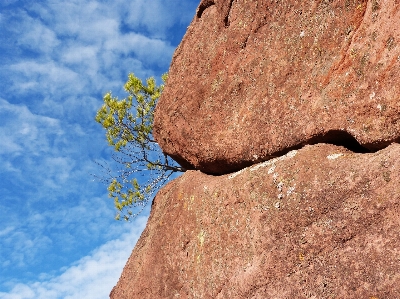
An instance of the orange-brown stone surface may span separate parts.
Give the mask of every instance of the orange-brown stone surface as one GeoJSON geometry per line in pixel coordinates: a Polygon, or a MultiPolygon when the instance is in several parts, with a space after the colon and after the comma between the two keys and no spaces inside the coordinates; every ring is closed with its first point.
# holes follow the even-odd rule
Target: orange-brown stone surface
{"type": "Polygon", "coordinates": [[[400,62],[400,1],[371,0],[305,1],[283,0],[202,0],[195,16],[174,56],[167,84],[156,110],[153,134],[162,149],[189,170],[160,190],[154,200],[148,224],[126,265],[119,281],[110,294],[111,299],[156,298],[282,298],[389,299],[400,298],[400,143],[400,62]]]}
{"type": "Polygon", "coordinates": [[[326,144],[310,145],[269,161],[246,168],[238,172],[216,177],[196,171],[189,171],[163,188],[155,198],[148,224],[126,265],[118,283],[109,296],[113,299],[156,298],[319,298],[354,299],[365,298],[394,299],[400,297],[400,144],[394,144],[378,152],[365,154],[353,153],[342,147],[326,144]]]}
{"type": "Polygon", "coordinates": [[[182,42],[175,53],[170,70],[167,85],[158,104],[155,117],[154,135],[163,150],[189,169],[194,168],[207,173],[224,174],[281,154],[287,149],[320,142],[338,143],[352,136],[366,149],[374,150],[382,148],[394,141],[400,141],[400,2],[380,0],[299,1],[287,0],[280,1],[264,0],[203,0],[182,42]]]}

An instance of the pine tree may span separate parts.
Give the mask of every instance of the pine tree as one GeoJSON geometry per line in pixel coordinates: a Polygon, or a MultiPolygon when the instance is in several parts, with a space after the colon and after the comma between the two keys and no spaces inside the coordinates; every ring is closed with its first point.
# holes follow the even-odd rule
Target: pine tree
{"type": "MultiPolygon", "coordinates": [[[[104,103],[97,113],[95,119],[106,131],[106,137],[109,145],[113,147],[115,151],[112,158],[119,167],[116,173],[102,163],[98,163],[103,169],[105,176],[99,178],[108,184],[108,192],[110,197],[114,199],[114,203],[117,210],[116,220],[120,220],[123,213],[123,219],[127,220],[139,214],[160,187],[166,183],[173,173],[186,171],[181,166],[161,151],[152,134],[155,106],[164,88],[164,84],[157,86],[154,77],[146,79],[146,85],[133,74],[129,74],[124,88],[128,95],[125,99],[119,100],[109,92],[103,98],[104,103]],[[138,213],[133,213],[133,208],[139,208],[138,213]]],[[[165,84],[167,75],[163,74],[162,79],[165,84]]]]}

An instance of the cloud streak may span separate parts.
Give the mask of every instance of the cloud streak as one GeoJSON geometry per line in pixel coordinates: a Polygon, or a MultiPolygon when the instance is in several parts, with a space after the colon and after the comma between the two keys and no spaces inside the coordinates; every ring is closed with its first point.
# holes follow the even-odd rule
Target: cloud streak
{"type": "Polygon", "coordinates": [[[0,292],[0,299],[34,299],[38,298],[45,299],[73,299],[77,298],[94,299],[106,299],[113,286],[117,283],[117,280],[131,252],[126,248],[133,248],[145,226],[146,221],[146,217],[138,217],[129,231],[123,234],[120,238],[110,241],[96,249],[89,255],[82,258],[81,259],[62,271],[60,275],[47,277],[45,275],[41,280],[24,284],[20,283],[16,284],[8,293],[0,292]]]}
{"type": "Polygon", "coordinates": [[[0,117],[2,121],[0,125],[0,135],[3,145],[0,149],[0,155],[10,155],[14,157],[22,155],[27,152],[34,156],[50,150],[50,135],[58,136],[63,134],[59,120],[45,116],[34,115],[25,105],[14,105],[1,98],[0,101],[0,117]],[[41,134],[42,130],[46,132],[46,134],[41,134]]]}

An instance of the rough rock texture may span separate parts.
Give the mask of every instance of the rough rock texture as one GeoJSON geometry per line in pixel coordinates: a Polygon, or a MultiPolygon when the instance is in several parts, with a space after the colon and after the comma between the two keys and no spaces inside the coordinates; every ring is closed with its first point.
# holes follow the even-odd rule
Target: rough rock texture
{"type": "Polygon", "coordinates": [[[158,104],[155,118],[154,135],[163,150],[186,167],[199,169],[207,173],[224,174],[280,154],[289,148],[296,148],[302,145],[349,139],[350,135],[354,137],[366,148],[374,150],[385,147],[392,141],[399,141],[400,131],[400,0],[370,0],[309,1],[235,0],[202,0],[196,15],[174,57],[169,74],[168,83],[158,104]]]}
{"type": "Polygon", "coordinates": [[[269,161],[246,168],[239,172],[216,177],[196,171],[189,171],[163,188],[155,198],[148,224],[125,267],[118,283],[109,296],[113,299],[140,298],[290,298],[342,298],[389,299],[400,298],[400,144],[394,144],[376,153],[355,154],[342,147],[324,144],[305,147],[269,161]]]}
{"type": "Polygon", "coordinates": [[[195,17],[173,59],[167,85],[157,106],[153,134],[163,150],[187,168],[202,171],[189,171],[163,188],[154,200],[148,224],[125,267],[118,283],[109,296],[113,299],[152,298],[315,298],[400,299],[400,144],[391,142],[400,142],[400,0],[279,1],[255,0],[202,0],[195,17]]]}

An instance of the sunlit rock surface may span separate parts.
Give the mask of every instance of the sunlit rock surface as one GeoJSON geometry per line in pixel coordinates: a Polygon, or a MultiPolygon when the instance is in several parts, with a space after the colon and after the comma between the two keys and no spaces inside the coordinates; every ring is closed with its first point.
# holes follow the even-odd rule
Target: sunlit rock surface
{"type": "Polygon", "coordinates": [[[111,299],[140,298],[362,298],[400,298],[400,158],[400,145],[396,144],[374,154],[355,154],[343,148],[332,145],[321,144],[306,147],[270,161],[255,165],[238,172],[217,177],[204,174],[198,171],[189,171],[163,188],[155,198],[148,224],[125,267],[118,283],[111,293],[111,299]]]}
{"type": "Polygon", "coordinates": [[[400,61],[400,1],[327,1],[203,0],[172,62],[167,85],[157,106],[153,133],[161,148],[189,170],[160,190],[154,200],[148,224],[125,267],[118,283],[110,294],[111,299],[152,298],[310,298],[382,299],[400,298],[400,144],[400,61]]]}
{"type": "Polygon", "coordinates": [[[155,119],[154,134],[162,149],[188,168],[195,168],[207,173],[224,174],[279,155],[288,148],[296,148],[304,144],[323,142],[336,142],[344,137],[352,136],[364,147],[371,150],[381,149],[394,141],[399,141],[400,131],[400,3],[396,1],[323,1],[207,0],[202,2],[182,42],[176,52],[169,73],[169,80],[158,105],[155,119]]]}

